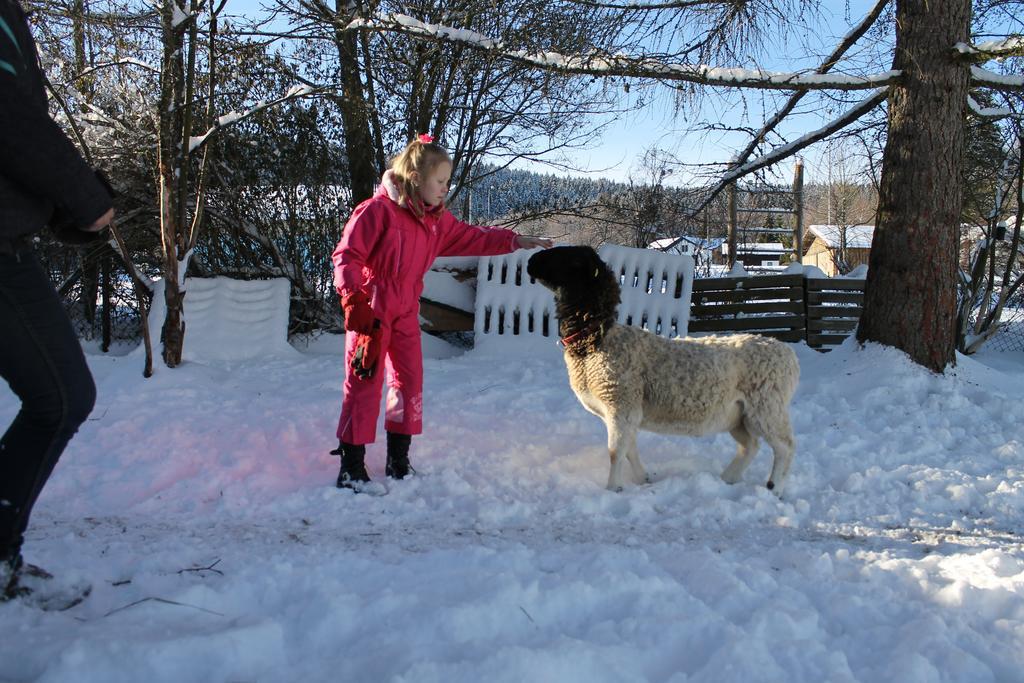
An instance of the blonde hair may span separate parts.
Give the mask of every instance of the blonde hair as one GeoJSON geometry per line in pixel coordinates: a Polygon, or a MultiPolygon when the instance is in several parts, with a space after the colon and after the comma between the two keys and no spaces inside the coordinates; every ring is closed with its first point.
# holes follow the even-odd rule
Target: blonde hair
{"type": "Polygon", "coordinates": [[[418,174],[420,181],[431,172],[443,163],[453,164],[446,150],[434,142],[424,142],[419,139],[413,139],[392,161],[391,166],[399,193],[399,203],[409,209],[416,215],[421,217],[424,213],[423,204],[418,195],[417,185],[413,180],[413,173],[418,174]]]}

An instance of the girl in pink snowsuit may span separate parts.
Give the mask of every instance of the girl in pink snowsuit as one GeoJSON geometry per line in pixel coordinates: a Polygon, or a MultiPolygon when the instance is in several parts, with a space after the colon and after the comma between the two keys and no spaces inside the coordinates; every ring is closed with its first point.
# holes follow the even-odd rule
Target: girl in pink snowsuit
{"type": "Polygon", "coordinates": [[[333,254],[334,282],[344,309],[346,330],[344,395],[337,433],[342,460],[337,487],[354,488],[369,480],[364,464],[365,444],[374,442],[385,373],[389,384],[384,416],[387,435],[387,476],[401,480],[410,472],[408,450],[412,435],[422,433],[422,362],[418,303],[424,276],[437,256],[504,254],[522,248],[552,245],[549,240],[518,235],[512,230],[474,226],[457,220],[444,206],[453,165],[446,151],[422,134],[394,159],[374,197],[357,205],[333,254]],[[386,372],[379,372],[379,359],[383,359],[386,372]]]}

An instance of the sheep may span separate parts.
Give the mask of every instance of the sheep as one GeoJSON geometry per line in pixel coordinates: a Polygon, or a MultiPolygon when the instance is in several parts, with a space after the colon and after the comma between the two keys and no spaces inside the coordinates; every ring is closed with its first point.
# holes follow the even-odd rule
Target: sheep
{"type": "Polygon", "coordinates": [[[606,425],[610,463],[608,489],[621,492],[624,484],[623,461],[628,460],[636,483],[650,482],[637,453],[637,430],[698,436],[728,431],[738,444],[738,451],[721,476],[729,484],[738,482],[757,452],[761,437],[773,448],[774,460],[766,487],[781,496],[795,447],[788,408],[798,382],[799,366],[794,351],[778,340],[751,334],[672,339],[616,323],[616,310],[620,300],[619,280],[590,246],[561,246],[538,252],[528,260],[527,273],[555,294],[555,307],[571,388],[586,410],[600,417],[606,425]]]}

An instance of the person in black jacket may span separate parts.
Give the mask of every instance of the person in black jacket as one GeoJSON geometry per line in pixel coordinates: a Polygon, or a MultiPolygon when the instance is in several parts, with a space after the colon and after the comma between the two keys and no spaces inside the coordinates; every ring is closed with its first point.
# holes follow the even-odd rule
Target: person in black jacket
{"type": "Polygon", "coordinates": [[[43,571],[22,563],[21,549],[31,510],[67,443],[91,411],[95,400],[95,386],[80,345],[58,295],[32,249],[32,235],[47,225],[62,230],[71,241],[81,242],[99,234],[114,218],[110,193],[48,113],[45,84],[25,14],[15,0],[0,0],[0,374],[21,401],[21,409],[0,441],[0,601],[27,593],[23,579],[29,574],[46,576],[43,571]]]}

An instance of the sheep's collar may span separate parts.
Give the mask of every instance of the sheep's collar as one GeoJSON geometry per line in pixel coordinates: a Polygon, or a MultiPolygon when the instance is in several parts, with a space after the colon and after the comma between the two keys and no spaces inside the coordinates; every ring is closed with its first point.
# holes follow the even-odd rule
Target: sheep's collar
{"type": "Polygon", "coordinates": [[[560,343],[566,350],[575,355],[585,355],[596,350],[603,338],[605,333],[604,322],[600,320],[592,320],[582,328],[568,335],[561,337],[560,343]]]}

